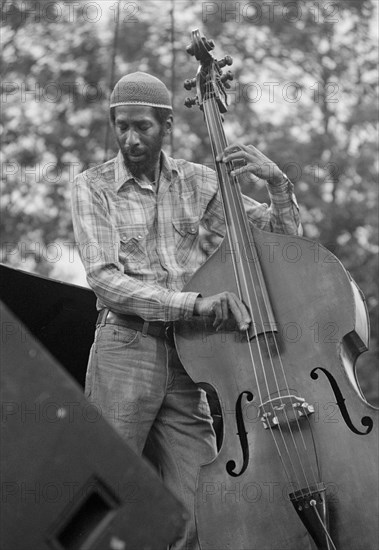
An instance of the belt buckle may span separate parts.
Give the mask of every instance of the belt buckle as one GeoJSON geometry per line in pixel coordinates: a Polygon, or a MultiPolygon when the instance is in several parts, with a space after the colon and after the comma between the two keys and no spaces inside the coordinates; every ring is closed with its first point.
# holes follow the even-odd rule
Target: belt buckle
{"type": "Polygon", "coordinates": [[[143,337],[147,337],[149,327],[149,323],[148,321],[144,321],[141,333],[143,337]]]}

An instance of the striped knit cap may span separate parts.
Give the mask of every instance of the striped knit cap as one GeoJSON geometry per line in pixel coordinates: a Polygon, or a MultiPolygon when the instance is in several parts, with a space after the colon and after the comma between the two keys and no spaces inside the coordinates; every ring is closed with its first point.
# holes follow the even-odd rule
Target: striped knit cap
{"type": "Polygon", "coordinates": [[[111,109],[118,106],[127,105],[139,105],[172,109],[170,97],[168,90],[164,84],[159,79],[144,72],[135,72],[122,77],[116,84],[111,95],[110,104],[111,109]]]}

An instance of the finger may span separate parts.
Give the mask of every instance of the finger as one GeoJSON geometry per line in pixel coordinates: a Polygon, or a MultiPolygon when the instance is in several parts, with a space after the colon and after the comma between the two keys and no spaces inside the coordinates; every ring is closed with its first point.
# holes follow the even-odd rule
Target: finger
{"type": "Polygon", "coordinates": [[[234,143],[236,144],[232,144],[225,147],[223,153],[225,155],[229,155],[229,154],[237,152],[243,149],[243,145],[234,143]]]}
{"type": "Polygon", "coordinates": [[[262,152],[254,146],[250,144],[246,146],[245,145],[246,150],[251,154],[256,154],[257,156],[262,155],[264,156],[262,152]]]}
{"type": "Polygon", "coordinates": [[[261,166],[256,164],[250,163],[238,168],[234,168],[229,172],[233,176],[237,176],[243,174],[248,173],[259,179],[262,177],[262,170],[261,166]]]}
{"type": "Polygon", "coordinates": [[[247,309],[245,305],[237,297],[231,296],[229,303],[229,307],[241,331],[242,330],[247,330],[251,321],[251,318],[247,309]]]}
{"type": "Polygon", "coordinates": [[[222,317],[224,321],[227,321],[229,317],[229,306],[228,299],[226,298],[222,298],[221,303],[221,307],[222,317]]]}
{"type": "Polygon", "coordinates": [[[221,160],[225,157],[228,157],[228,161],[231,155],[240,153],[245,152],[248,157],[258,160],[271,162],[269,158],[264,155],[259,149],[252,145],[234,144],[226,147],[224,150],[223,154],[218,155],[217,160],[221,160]]]}
{"type": "Polygon", "coordinates": [[[224,162],[224,157],[229,155],[229,154],[238,152],[239,150],[239,146],[235,145],[230,145],[232,146],[227,146],[222,153],[220,153],[216,156],[216,160],[220,162],[224,162]]]}
{"type": "Polygon", "coordinates": [[[219,303],[215,303],[212,309],[213,313],[214,311],[215,318],[213,323],[213,327],[217,330],[215,331],[219,330],[220,326],[222,322],[222,312],[221,307],[219,303]]]}
{"type": "Polygon", "coordinates": [[[227,297],[223,297],[222,296],[220,305],[221,321],[217,329],[216,328],[217,331],[222,329],[226,327],[227,322],[229,318],[229,305],[227,297]]]}
{"type": "Polygon", "coordinates": [[[253,146],[241,146],[241,149],[233,151],[227,155],[224,155],[222,160],[225,162],[234,161],[244,159],[246,163],[255,163],[256,165],[269,166],[275,164],[261,152],[253,146]]]}
{"type": "Polygon", "coordinates": [[[245,160],[249,154],[249,150],[247,146],[240,144],[232,144],[234,145],[226,146],[222,154],[218,155],[218,159],[223,162],[227,162],[232,161],[245,160]]]}
{"type": "Polygon", "coordinates": [[[244,150],[236,151],[229,154],[223,157],[223,162],[240,162],[244,160],[245,164],[251,163],[257,165],[257,166],[262,164],[265,159],[246,148],[244,150]]]}
{"type": "Polygon", "coordinates": [[[232,176],[236,176],[249,172],[248,164],[238,168],[234,168],[230,171],[230,175],[232,176]]]}
{"type": "Polygon", "coordinates": [[[244,146],[245,150],[252,156],[253,156],[258,159],[262,160],[269,161],[268,157],[267,157],[258,149],[255,146],[251,145],[246,145],[248,146],[244,146]]]}
{"type": "Polygon", "coordinates": [[[235,162],[246,161],[246,162],[251,159],[253,160],[246,151],[240,150],[236,151],[233,151],[229,153],[226,154],[224,153],[221,160],[225,163],[228,162],[235,162]]]}

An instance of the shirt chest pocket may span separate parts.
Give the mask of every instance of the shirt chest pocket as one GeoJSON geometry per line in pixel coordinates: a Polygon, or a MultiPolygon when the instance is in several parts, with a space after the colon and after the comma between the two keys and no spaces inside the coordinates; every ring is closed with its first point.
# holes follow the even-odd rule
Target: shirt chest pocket
{"type": "Polygon", "coordinates": [[[146,240],[148,231],[145,225],[141,224],[134,224],[132,225],[127,225],[119,226],[118,230],[120,237],[120,259],[125,264],[131,264],[135,265],[144,262],[146,258],[146,240]]]}
{"type": "Polygon", "coordinates": [[[183,266],[187,264],[191,258],[192,254],[197,250],[199,241],[199,217],[191,217],[193,218],[181,219],[174,219],[172,222],[174,227],[176,255],[176,259],[179,264],[183,266]]]}

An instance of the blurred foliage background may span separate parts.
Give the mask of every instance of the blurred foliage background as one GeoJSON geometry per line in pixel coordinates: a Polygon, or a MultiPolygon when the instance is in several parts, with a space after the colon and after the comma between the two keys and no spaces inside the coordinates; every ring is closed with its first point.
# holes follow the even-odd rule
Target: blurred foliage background
{"type": "MultiPolygon", "coordinates": [[[[306,236],[322,243],[340,259],[365,294],[371,322],[371,348],[358,359],[358,374],[364,393],[371,402],[379,404],[378,375],[378,300],[377,277],[378,241],[378,170],[377,147],[378,116],[377,43],[377,0],[319,1],[300,1],[268,0],[257,2],[169,0],[139,1],[28,1],[10,0],[2,3],[2,154],[1,225],[1,261],[12,266],[69,282],[86,284],[83,270],[76,254],[70,211],[70,186],[76,174],[113,156],[116,150],[108,119],[108,103],[111,88],[122,75],[137,70],[147,71],[161,78],[172,92],[175,111],[175,134],[166,149],[175,156],[203,163],[212,163],[205,125],[198,109],[187,110],[182,104],[188,92],[183,89],[183,81],[195,75],[198,63],[185,52],[192,29],[199,28],[207,37],[215,40],[217,58],[229,53],[234,59],[234,80],[229,91],[230,109],[225,118],[225,129],[229,140],[254,144],[283,169],[295,184],[306,236]]],[[[262,201],[267,201],[265,187],[258,182],[255,189],[243,191],[262,201]]]]}

